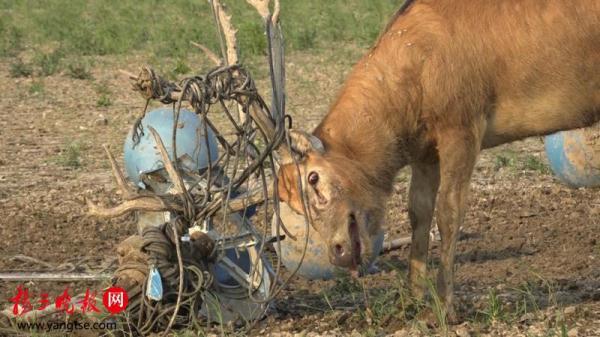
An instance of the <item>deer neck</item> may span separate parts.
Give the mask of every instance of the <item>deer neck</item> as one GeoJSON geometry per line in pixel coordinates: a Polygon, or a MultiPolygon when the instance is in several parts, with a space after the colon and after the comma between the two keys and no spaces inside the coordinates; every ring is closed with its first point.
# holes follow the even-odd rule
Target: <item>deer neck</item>
{"type": "Polygon", "coordinates": [[[405,166],[409,161],[408,145],[415,136],[416,124],[416,111],[410,102],[415,102],[411,98],[409,85],[411,81],[401,80],[394,75],[393,69],[378,65],[372,55],[367,55],[353,70],[328,114],[313,133],[323,141],[327,152],[345,156],[361,167],[365,173],[384,188],[390,188],[399,169],[405,166]]]}

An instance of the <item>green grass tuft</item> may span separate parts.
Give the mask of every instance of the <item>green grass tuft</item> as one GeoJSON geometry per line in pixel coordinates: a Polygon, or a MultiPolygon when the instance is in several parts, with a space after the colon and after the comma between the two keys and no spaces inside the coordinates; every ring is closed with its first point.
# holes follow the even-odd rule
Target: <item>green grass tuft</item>
{"type": "Polygon", "coordinates": [[[102,94],[98,99],[96,102],[96,106],[99,107],[108,107],[112,105],[112,100],[110,97],[110,96],[102,94]]]}
{"type": "Polygon", "coordinates": [[[525,171],[534,171],[538,172],[542,174],[548,174],[551,172],[549,166],[542,160],[538,157],[531,154],[520,155],[516,152],[512,150],[505,150],[495,156],[494,165],[495,170],[497,171],[503,168],[509,168],[514,170],[525,171]]]}
{"type": "Polygon", "coordinates": [[[73,168],[79,168],[82,166],[82,162],[81,157],[83,148],[80,142],[74,141],[66,145],[66,146],[56,158],[56,163],[61,166],[73,168]]]}
{"type": "Polygon", "coordinates": [[[495,156],[494,167],[496,171],[500,170],[502,168],[507,168],[505,167],[513,168],[516,166],[517,160],[517,155],[515,152],[511,151],[503,151],[495,156]]]}
{"type": "Polygon", "coordinates": [[[75,61],[68,63],[66,71],[68,76],[75,79],[88,80],[92,80],[93,76],[90,69],[92,67],[88,63],[80,61],[75,61]]]}
{"type": "Polygon", "coordinates": [[[24,62],[20,59],[17,59],[9,65],[9,74],[10,76],[15,78],[20,77],[28,77],[32,75],[33,73],[33,69],[30,64],[24,62]]]}
{"type": "Polygon", "coordinates": [[[31,85],[28,90],[30,94],[35,95],[43,94],[44,92],[44,83],[40,81],[35,81],[31,83],[31,85]]]}
{"type": "Polygon", "coordinates": [[[101,83],[97,85],[96,84],[95,90],[98,94],[99,96],[96,102],[96,106],[99,107],[107,107],[112,105],[112,93],[108,87],[106,83],[101,83]]]}
{"type": "Polygon", "coordinates": [[[489,325],[493,323],[498,321],[502,321],[506,319],[506,313],[504,307],[494,289],[490,289],[488,293],[488,301],[487,306],[484,311],[479,312],[483,315],[485,323],[489,325]]]}
{"type": "Polygon", "coordinates": [[[539,158],[530,154],[527,154],[523,160],[522,164],[522,168],[526,170],[535,171],[539,172],[543,174],[550,174],[550,167],[539,158]]]}
{"type": "Polygon", "coordinates": [[[56,73],[60,68],[61,59],[65,56],[61,50],[58,49],[48,53],[39,52],[35,55],[34,60],[35,65],[39,68],[39,76],[50,76],[56,73]]]}
{"type": "Polygon", "coordinates": [[[179,58],[176,61],[174,68],[171,69],[170,74],[171,72],[170,77],[175,78],[179,75],[184,75],[190,73],[191,69],[191,67],[186,64],[184,60],[179,58]]]}
{"type": "Polygon", "coordinates": [[[442,301],[432,280],[430,279],[426,279],[428,291],[431,297],[430,302],[431,309],[437,321],[439,331],[440,331],[443,336],[448,336],[448,330],[447,313],[444,305],[442,301]]]}

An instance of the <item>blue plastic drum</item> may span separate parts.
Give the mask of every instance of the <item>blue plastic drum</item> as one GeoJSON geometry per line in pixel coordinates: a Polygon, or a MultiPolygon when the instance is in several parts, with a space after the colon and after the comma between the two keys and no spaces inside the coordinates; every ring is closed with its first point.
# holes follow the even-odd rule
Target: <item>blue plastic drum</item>
{"type": "MultiPolygon", "coordinates": [[[[172,141],[174,118],[174,110],[170,107],[157,109],[147,112],[141,122],[143,132],[138,143],[134,143],[132,136],[133,129],[128,135],[124,145],[124,158],[126,171],[130,180],[144,189],[141,179],[142,174],[153,172],[164,168],[164,163],[148,127],[153,127],[159,135],[168,153],[171,160],[173,160],[172,141]]],[[[204,128],[204,124],[196,114],[186,109],[181,109],[179,115],[176,141],[177,145],[176,150],[180,166],[188,171],[195,172],[208,166],[209,158],[214,162],[218,159],[218,152],[217,141],[213,130],[209,127],[204,128]]]]}
{"type": "Polygon", "coordinates": [[[600,186],[600,124],[594,127],[560,132],[545,137],[545,150],[552,170],[559,179],[568,185],[575,188],[584,187],[595,187],[600,186]]]}

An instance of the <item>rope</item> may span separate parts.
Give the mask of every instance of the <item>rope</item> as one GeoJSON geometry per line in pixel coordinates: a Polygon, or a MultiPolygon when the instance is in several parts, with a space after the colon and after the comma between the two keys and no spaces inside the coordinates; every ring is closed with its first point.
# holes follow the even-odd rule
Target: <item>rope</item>
{"type": "Polygon", "coordinates": [[[142,238],[143,242],[139,250],[134,249],[122,258],[126,262],[120,265],[115,274],[114,283],[125,288],[130,298],[127,310],[132,329],[143,336],[156,332],[162,331],[166,334],[171,327],[182,329],[197,326],[204,291],[211,285],[212,279],[202,256],[192,243],[176,249],[179,244],[177,237],[183,225],[179,218],[158,227],[148,227],[143,231],[142,238]],[[150,300],[146,295],[146,283],[150,266],[156,267],[161,275],[163,290],[163,299],[159,301],[150,300]],[[142,275],[137,277],[131,275],[142,275]]]}

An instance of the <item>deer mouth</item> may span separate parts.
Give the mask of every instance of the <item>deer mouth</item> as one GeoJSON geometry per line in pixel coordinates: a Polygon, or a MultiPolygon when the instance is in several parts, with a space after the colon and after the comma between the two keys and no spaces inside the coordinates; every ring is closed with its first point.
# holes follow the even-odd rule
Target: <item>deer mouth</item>
{"type": "Polygon", "coordinates": [[[354,216],[351,216],[349,227],[349,233],[351,248],[351,254],[352,260],[350,268],[353,274],[357,273],[358,268],[361,264],[361,243],[358,225],[354,216]]]}

